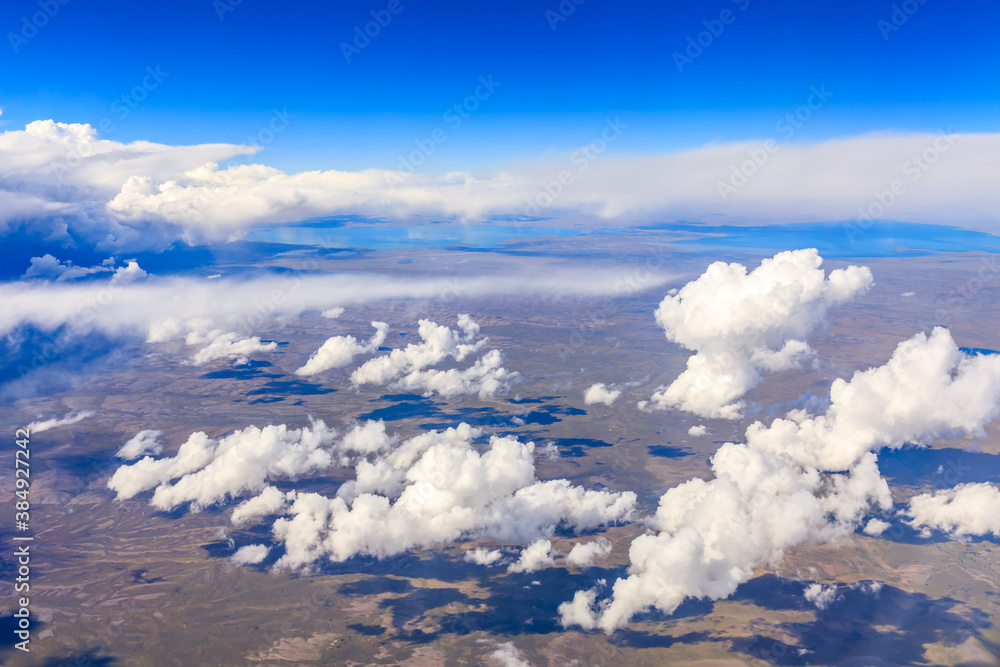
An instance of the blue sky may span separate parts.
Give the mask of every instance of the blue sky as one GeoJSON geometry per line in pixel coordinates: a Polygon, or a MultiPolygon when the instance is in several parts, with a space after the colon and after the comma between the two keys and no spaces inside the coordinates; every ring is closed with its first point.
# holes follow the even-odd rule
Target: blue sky
{"type": "Polygon", "coordinates": [[[399,11],[349,63],[340,48],[378,12],[386,12],[389,2],[282,3],[228,0],[161,3],[52,1],[46,23],[33,35],[23,22],[42,10],[38,1],[11,0],[0,11],[6,41],[0,49],[0,101],[6,130],[42,117],[68,122],[114,121],[108,137],[122,142],[143,139],[167,143],[244,142],[268,124],[276,108],[296,116],[257,159],[286,170],[392,168],[413,143],[444,124],[443,113],[475,91],[480,75],[501,83],[423,167],[424,171],[489,168],[587,142],[606,116],[621,115],[633,128],[614,150],[634,153],[663,151],[774,134],[775,122],[807,100],[811,86],[825,86],[834,96],[794,139],[803,140],[887,130],[997,131],[1000,43],[994,36],[1000,8],[993,2],[912,2],[898,30],[886,31],[894,13],[893,2],[783,2],[750,0],[689,3],[585,1],[553,26],[560,2],[460,3],[399,0],[399,11]],[[731,19],[680,72],[672,56],[721,17],[731,19]],[[167,75],[122,119],[122,100],[157,65],[167,75]]]}

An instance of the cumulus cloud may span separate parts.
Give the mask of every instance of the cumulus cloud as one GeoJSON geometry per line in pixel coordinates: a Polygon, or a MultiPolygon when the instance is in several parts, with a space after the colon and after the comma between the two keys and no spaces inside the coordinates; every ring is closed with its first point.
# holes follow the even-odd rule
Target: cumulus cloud
{"type": "Polygon", "coordinates": [[[89,275],[115,271],[114,267],[106,264],[89,267],[77,267],[71,261],[62,262],[50,254],[46,254],[42,256],[30,258],[30,264],[23,277],[27,279],[39,278],[60,281],[72,280],[89,275]]]}
{"type": "Polygon", "coordinates": [[[655,313],[656,322],[664,329],[669,340],[696,352],[688,361],[686,370],[669,386],[660,388],[649,401],[650,408],[676,407],[705,417],[738,418],[744,405],[740,397],[760,383],[764,373],[794,368],[811,359],[814,353],[805,340],[812,331],[825,323],[828,310],[865,292],[873,282],[868,268],[854,266],[833,271],[827,277],[821,267],[823,261],[815,248],[777,253],[750,273],[743,264],[718,262],[711,264],[703,275],[663,299],[655,313]]]}
{"type": "Polygon", "coordinates": [[[613,404],[622,393],[620,389],[611,388],[603,383],[595,383],[584,392],[584,404],[591,405],[601,403],[609,406],[613,404]]]}
{"type": "Polygon", "coordinates": [[[241,547],[231,558],[231,562],[238,565],[257,564],[263,561],[267,556],[270,548],[262,544],[254,544],[241,547]]]}
{"type": "Polygon", "coordinates": [[[888,212],[896,220],[918,221],[954,220],[996,225],[1000,198],[987,176],[999,167],[1000,135],[875,134],[783,147],[737,191],[725,191],[735,168],[748,160],[747,151],[762,150],[758,141],[717,144],[663,155],[607,156],[586,166],[563,191],[555,205],[538,187],[572,164],[572,152],[485,173],[409,174],[388,170],[284,172],[258,163],[219,168],[218,164],[237,156],[255,153],[255,147],[222,144],[176,147],[141,141],[129,144],[100,139],[92,126],[42,120],[0,135],[0,211],[0,231],[29,219],[50,221],[50,232],[63,229],[106,247],[164,247],[177,238],[194,244],[237,237],[255,225],[293,222],[328,215],[357,214],[399,218],[411,215],[429,215],[474,220],[501,214],[537,215],[555,208],[611,218],[654,214],[678,219],[715,220],[719,214],[746,219],[777,220],[805,219],[844,220],[858,217],[858,202],[867,202],[897,179],[909,187],[888,212]],[[918,170],[912,158],[929,150],[939,157],[932,170],[918,170]]]}
{"type": "Polygon", "coordinates": [[[500,550],[491,550],[483,548],[478,548],[467,551],[464,555],[464,561],[482,565],[492,565],[501,559],[503,555],[500,550]]]}
{"type": "Polygon", "coordinates": [[[160,430],[143,430],[138,433],[129,440],[116,452],[115,457],[127,460],[135,460],[147,454],[159,455],[162,451],[164,445],[158,440],[162,433],[160,430]]]}
{"type": "MultiPolygon", "coordinates": [[[[629,576],[614,583],[611,597],[598,601],[597,590],[581,591],[559,608],[563,624],[612,631],[628,622],[636,612],[652,607],[671,614],[686,597],[724,598],[753,576],[754,567],[777,564],[789,548],[802,543],[831,541],[850,534],[873,509],[887,510],[893,505],[888,486],[879,473],[875,449],[923,442],[948,434],[977,433],[1000,412],[1000,359],[991,355],[969,356],[960,352],[946,329],[936,328],[930,336],[920,333],[899,345],[886,365],[855,373],[850,381],[835,381],[827,413],[813,418],[799,411],[794,419],[776,419],[769,428],[757,421],[746,430],[746,444],[726,443],[712,457],[713,480],[691,479],[662,495],[653,525],[658,532],[640,536],[631,543],[629,576]]],[[[996,489],[975,488],[967,505],[963,492],[917,501],[914,522],[959,534],[965,525],[963,510],[994,496],[996,489]]]]}
{"type": "Polygon", "coordinates": [[[361,343],[353,336],[338,336],[329,338],[309,359],[305,364],[294,372],[298,375],[305,376],[317,374],[333,368],[340,368],[352,362],[356,355],[375,353],[384,342],[388,331],[388,326],[385,322],[372,321],[372,325],[377,331],[367,343],[361,343]]]}
{"type": "Polygon", "coordinates": [[[889,528],[891,527],[891,524],[887,522],[874,517],[868,521],[863,530],[865,534],[873,537],[877,537],[881,535],[889,528]]]}
{"type": "Polygon", "coordinates": [[[366,384],[387,385],[393,389],[404,391],[418,391],[428,394],[436,393],[446,397],[461,395],[477,394],[483,398],[508,391],[520,374],[504,369],[502,353],[498,350],[491,350],[477,359],[472,366],[462,369],[437,370],[431,367],[449,359],[460,362],[480,350],[489,338],[475,340],[480,328],[467,313],[458,316],[459,332],[429,320],[420,320],[417,326],[421,343],[412,343],[403,348],[392,350],[389,354],[371,359],[352,373],[351,382],[357,386],[366,384]]]}
{"type": "Polygon", "coordinates": [[[689,428],[687,432],[689,436],[696,437],[705,436],[708,432],[707,426],[699,424],[700,425],[695,425],[689,428]]]}
{"type": "Polygon", "coordinates": [[[818,583],[812,583],[805,588],[804,597],[813,604],[820,610],[824,610],[837,600],[838,596],[837,586],[833,585],[824,586],[818,583]]]}
{"type": "Polygon", "coordinates": [[[264,489],[269,478],[291,479],[327,468],[332,460],[329,448],[337,433],[320,421],[314,421],[311,426],[292,430],[284,425],[272,425],[261,428],[251,426],[234,432],[218,440],[210,438],[203,432],[193,433],[173,457],[157,459],[147,456],[132,464],[119,467],[108,482],[108,488],[116,492],[119,500],[130,498],[144,491],[155,489],[150,504],[159,509],[168,510],[188,502],[196,509],[264,489]]]}
{"type": "MultiPolygon", "coordinates": [[[[189,502],[193,510],[240,496],[250,496],[235,508],[231,520],[240,526],[269,515],[280,515],[272,524],[272,536],[285,550],[275,567],[303,568],[323,557],[339,562],[357,555],[389,556],[413,549],[481,537],[533,546],[528,563],[542,564],[537,541],[548,540],[559,526],[578,531],[632,519],[636,498],[635,493],[586,490],[563,479],[539,481],[534,476],[533,443],[493,436],[484,450],[473,441],[482,433],[466,424],[451,429],[423,433],[403,441],[384,433],[384,424],[375,421],[358,425],[341,438],[319,420],[300,430],[284,426],[249,427],[214,441],[203,433],[194,433],[171,458],[155,459],[148,456],[115,472],[108,484],[121,500],[155,488],[150,503],[164,510],[189,502]],[[356,476],[341,486],[335,497],[292,490],[285,493],[267,483],[272,479],[291,479],[352,461],[356,476]]],[[[489,552],[479,556],[485,563],[497,560],[489,552]]]]}
{"type": "Polygon", "coordinates": [[[509,573],[518,573],[533,572],[542,568],[550,566],[554,564],[554,556],[559,555],[551,550],[551,541],[547,539],[542,539],[534,542],[523,550],[518,560],[511,564],[506,571],[509,573]]]}
{"type": "Polygon", "coordinates": [[[273,486],[267,486],[259,494],[240,503],[234,510],[230,519],[233,525],[242,526],[266,516],[281,514],[286,510],[290,502],[295,501],[296,491],[283,492],[273,486]]]}
{"type": "Polygon", "coordinates": [[[583,543],[579,543],[574,546],[566,557],[567,564],[578,567],[588,567],[592,565],[595,558],[605,556],[609,554],[612,548],[610,541],[603,537],[600,537],[594,541],[583,543]]]}
{"type": "Polygon", "coordinates": [[[496,650],[492,652],[489,656],[492,662],[502,667],[531,667],[530,663],[524,660],[517,648],[512,642],[506,642],[498,644],[496,650]]]}
{"type": "Polygon", "coordinates": [[[250,355],[262,352],[271,352],[277,349],[277,343],[273,341],[264,342],[257,336],[246,338],[235,332],[226,332],[220,329],[213,329],[207,332],[195,331],[189,332],[185,339],[187,344],[193,346],[199,346],[199,350],[189,359],[193,365],[202,365],[218,359],[228,358],[233,359],[236,365],[248,364],[250,355]]]}
{"type": "Polygon", "coordinates": [[[936,326],[929,336],[922,332],[899,344],[885,365],[854,373],[850,381],[838,379],[833,382],[830,392],[830,406],[824,414],[814,417],[795,414],[796,419],[775,419],[769,427],[757,421],[747,429],[747,442],[752,448],[779,454],[822,470],[847,470],[868,451],[882,447],[897,448],[905,444],[927,444],[936,438],[960,435],[982,435],[985,425],[1000,416],[1000,355],[969,355],[962,352],[947,329],[936,326]]]}
{"type": "Polygon", "coordinates": [[[930,537],[933,531],[939,531],[955,539],[966,539],[971,536],[979,536],[991,534],[995,537],[1000,537],[1000,488],[990,483],[966,483],[950,489],[914,496],[902,513],[909,517],[907,523],[920,531],[923,537],[930,537]]]}
{"type": "Polygon", "coordinates": [[[45,420],[38,420],[31,423],[26,427],[30,434],[39,433],[63,426],[74,424],[94,414],[92,411],[73,411],[61,418],[52,418],[45,420]]]}
{"type": "Polygon", "coordinates": [[[148,274],[140,267],[136,261],[131,260],[124,266],[116,269],[111,279],[112,283],[118,285],[126,285],[146,278],[148,274]]]}
{"type": "Polygon", "coordinates": [[[328,319],[334,319],[340,317],[345,310],[343,307],[337,307],[332,309],[324,310],[321,314],[321,316],[328,319]]]}

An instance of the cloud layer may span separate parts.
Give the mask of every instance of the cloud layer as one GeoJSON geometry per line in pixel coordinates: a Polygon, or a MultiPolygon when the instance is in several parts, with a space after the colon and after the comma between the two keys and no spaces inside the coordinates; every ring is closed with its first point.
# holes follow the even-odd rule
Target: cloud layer
{"type": "Polygon", "coordinates": [[[781,146],[778,151],[764,151],[764,140],[718,144],[664,155],[606,156],[579,166],[569,154],[552,156],[489,173],[407,174],[390,170],[318,171],[290,174],[257,163],[219,168],[227,159],[256,152],[256,148],[226,144],[171,146],[140,141],[129,144],[100,139],[92,126],[42,120],[0,135],[0,234],[27,223],[51,239],[72,233],[102,248],[163,248],[177,238],[193,244],[237,238],[256,225],[293,222],[321,216],[355,214],[400,218],[409,215],[429,215],[471,220],[503,215],[571,211],[610,218],[653,214],[677,219],[714,220],[719,214],[744,219],[856,219],[861,211],[874,210],[875,216],[910,221],[937,221],[943,217],[995,229],[1000,213],[1000,196],[989,177],[1000,168],[1000,135],[876,134],[781,146]]]}

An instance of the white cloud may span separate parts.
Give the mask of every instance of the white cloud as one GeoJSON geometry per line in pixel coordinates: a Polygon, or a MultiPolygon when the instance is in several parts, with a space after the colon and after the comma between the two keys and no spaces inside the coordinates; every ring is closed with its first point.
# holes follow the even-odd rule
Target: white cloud
{"type": "Polygon", "coordinates": [[[129,440],[116,452],[115,457],[127,460],[135,460],[147,454],[159,455],[162,451],[164,445],[158,440],[162,433],[160,430],[143,430],[138,433],[129,440]]]}
{"type": "Polygon", "coordinates": [[[270,548],[262,544],[254,544],[241,547],[230,559],[233,563],[238,565],[257,564],[263,561],[267,556],[270,548]]]}
{"type": "Polygon", "coordinates": [[[115,472],[108,484],[121,500],[155,488],[150,503],[159,509],[169,509],[190,501],[193,510],[232,498],[253,495],[235,508],[231,520],[241,525],[268,515],[282,514],[272,525],[273,538],[286,550],[275,567],[304,568],[322,556],[338,562],[362,553],[384,558],[410,549],[484,537],[523,545],[550,538],[559,526],[580,531],[631,519],[637,497],[631,492],[588,491],[565,480],[538,481],[534,476],[533,443],[522,443],[513,438],[492,437],[485,451],[472,442],[482,434],[466,424],[440,432],[430,431],[401,442],[385,433],[382,422],[358,425],[342,438],[318,420],[310,427],[294,430],[285,426],[249,427],[215,441],[203,433],[194,433],[173,458],[155,459],[148,456],[115,472]],[[356,478],[342,485],[335,498],[299,491],[282,492],[266,482],[322,472],[328,467],[353,462],[356,478]]]}
{"type": "Polygon", "coordinates": [[[371,359],[352,373],[351,380],[356,386],[366,384],[387,385],[393,389],[404,391],[419,391],[427,394],[436,393],[446,397],[475,394],[483,398],[508,391],[519,375],[504,368],[500,350],[492,350],[478,358],[472,366],[464,369],[437,370],[430,367],[449,359],[461,362],[471,354],[477,353],[489,339],[483,338],[473,342],[480,329],[467,313],[457,317],[460,332],[427,320],[420,320],[417,326],[421,343],[412,343],[403,348],[392,350],[389,354],[371,359]]]}
{"type": "Polygon", "coordinates": [[[864,533],[873,537],[877,537],[883,534],[887,529],[891,527],[891,524],[874,517],[868,521],[863,530],[864,533]]]}
{"type": "Polygon", "coordinates": [[[77,412],[71,412],[61,418],[52,418],[45,420],[38,420],[29,424],[27,428],[30,434],[40,433],[63,426],[74,424],[94,414],[94,411],[81,411],[77,412]]]}
{"type": "MultiPolygon", "coordinates": [[[[0,336],[5,336],[21,326],[32,326],[48,332],[65,325],[71,335],[98,331],[112,335],[131,334],[156,342],[185,336],[189,329],[183,323],[204,321],[208,324],[249,338],[256,327],[315,311],[346,305],[390,299],[432,299],[440,296],[445,284],[444,278],[341,273],[337,274],[296,274],[248,279],[152,278],[128,285],[90,281],[49,283],[36,281],[7,282],[0,294],[0,336]]],[[[512,294],[537,296],[560,295],[610,296],[616,294],[623,284],[624,269],[600,270],[554,270],[542,276],[502,275],[485,274],[457,281],[457,288],[463,297],[512,294]]],[[[673,278],[667,273],[652,276],[646,284],[655,289],[673,278]]]]}
{"type": "Polygon", "coordinates": [[[602,536],[593,541],[584,543],[576,543],[566,557],[566,562],[570,565],[578,567],[588,567],[592,565],[595,558],[606,556],[611,552],[612,546],[609,540],[602,536]]]}
{"type": "Polygon", "coordinates": [[[250,355],[262,352],[271,352],[277,349],[277,343],[273,341],[264,342],[257,336],[246,338],[235,332],[226,332],[221,329],[212,329],[206,332],[199,324],[212,324],[198,322],[185,338],[186,343],[191,346],[200,346],[198,350],[190,359],[190,363],[194,365],[202,365],[218,359],[228,358],[233,359],[235,364],[240,365],[248,363],[250,355]]]}
{"type": "Polygon", "coordinates": [[[610,388],[603,383],[595,383],[584,392],[584,402],[587,406],[599,403],[610,406],[622,393],[620,389],[616,389],[610,388]]]}
{"type": "Polygon", "coordinates": [[[119,500],[130,498],[144,491],[156,488],[150,503],[159,509],[168,510],[189,501],[196,509],[249,493],[264,490],[267,479],[278,477],[289,479],[328,468],[332,459],[329,449],[337,433],[320,421],[314,421],[310,427],[290,429],[283,425],[260,428],[252,426],[232,433],[216,441],[202,432],[195,433],[180,447],[176,456],[163,459],[144,458],[133,464],[120,467],[108,481],[108,488],[116,492],[119,500]]]}
{"type": "Polygon", "coordinates": [[[27,279],[38,278],[60,281],[72,280],[89,275],[114,271],[113,266],[99,265],[91,267],[75,267],[71,261],[62,262],[50,254],[46,254],[40,257],[31,257],[29,266],[23,277],[27,279]]]}
{"type": "Polygon", "coordinates": [[[705,425],[698,424],[700,425],[695,425],[689,428],[687,432],[688,435],[694,437],[698,437],[706,435],[709,431],[705,425]]]}
{"type": "Polygon", "coordinates": [[[193,244],[238,236],[254,225],[291,222],[327,215],[354,214],[401,218],[412,214],[473,220],[503,214],[573,211],[610,218],[652,216],[709,221],[721,215],[744,220],[855,220],[859,206],[899,181],[906,190],[883,215],[906,221],[951,220],[996,227],[1000,198],[988,176],[999,168],[1000,135],[875,134],[784,146],[737,192],[723,196],[719,186],[730,179],[734,166],[748,161],[747,151],[761,150],[762,140],[713,145],[662,155],[608,155],[585,166],[554,202],[539,186],[572,164],[572,151],[488,173],[455,172],[438,175],[410,174],[378,169],[289,174],[260,164],[239,165],[220,170],[217,164],[238,155],[254,153],[254,147],[219,144],[178,147],[142,142],[129,144],[99,139],[91,126],[37,121],[22,130],[0,133],[0,182],[0,232],[27,219],[49,219],[53,230],[67,226],[76,234],[107,247],[164,247],[177,238],[193,244]],[[928,170],[916,167],[912,157],[929,150],[939,157],[928,170]]]}
{"type": "Polygon", "coordinates": [[[334,319],[339,317],[344,313],[345,309],[342,307],[331,308],[333,309],[324,310],[321,314],[322,317],[329,319],[334,319]]]}
{"type": "Polygon", "coordinates": [[[518,560],[510,565],[507,570],[508,573],[516,573],[533,572],[542,568],[554,565],[554,556],[559,555],[551,550],[551,541],[547,539],[540,539],[531,544],[523,550],[518,560]]]}
{"type": "Polygon", "coordinates": [[[296,491],[283,492],[272,486],[267,486],[257,495],[242,502],[235,508],[230,518],[233,525],[242,526],[257,520],[265,516],[281,514],[285,512],[290,502],[294,501],[296,497],[296,491]]]}
{"type": "Polygon", "coordinates": [[[836,379],[830,388],[830,408],[820,416],[774,420],[769,427],[757,421],[747,429],[747,443],[755,449],[777,453],[822,470],[846,470],[866,452],[882,447],[897,448],[907,443],[926,444],[938,437],[982,434],[985,425],[1000,416],[1000,355],[969,356],[961,352],[946,328],[936,327],[929,337],[922,332],[899,344],[886,365],[854,373],[850,381],[836,379]]]}
{"type": "Polygon", "coordinates": [[[464,561],[482,565],[492,565],[502,558],[503,554],[500,550],[491,550],[483,548],[478,548],[467,551],[464,555],[464,561]]]}
{"type": "Polygon", "coordinates": [[[370,324],[376,329],[376,334],[366,343],[362,344],[353,336],[338,336],[327,339],[324,343],[309,359],[305,364],[294,372],[298,375],[305,376],[317,374],[333,368],[340,368],[352,362],[355,356],[362,354],[370,354],[376,352],[385,340],[388,330],[388,325],[383,322],[374,321],[370,324]]]}
{"type": "Polygon", "coordinates": [[[655,314],[657,323],[664,328],[668,339],[696,353],[688,359],[686,370],[668,387],[662,387],[651,397],[649,406],[657,408],[677,407],[705,417],[737,419],[743,407],[740,397],[761,382],[763,372],[795,368],[815,354],[805,341],[812,331],[825,323],[828,310],[865,292],[873,281],[868,268],[854,266],[833,271],[827,277],[821,267],[823,260],[814,248],[778,253],[750,273],[743,264],[718,262],[711,264],[703,275],[663,299],[655,314]]]}
{"type": "Polygon", "coordinates": [[[492,652],[489,656],[493,662],[497,664],[501,667],[531,667],[531,664],[524,659],[513,642],[506,642],[498,644],[496,650],[492,652]]]}
{"type": "MultiPolygon", "coordinates": [[[[776,419],[769,428],[758,422],[747,428],[746,444],[725,443],[712,458],[713,480],[693,479],[669,490],[661,498],[654,525],[659,532],[640,536],[631,543],[629,576],[615,582],[610,599],[598,600],[596,590],[577,592],[573,600],[559,607],[563,623],[610,631],[627,623],[636,612],[652,607],[671,614],[686,597],[724,598],[753,576],[755,567],[777,564],[787,549],[801,543],[834,541],[854,531],[873,508],[890,509],[892,501],[888,486],[879,473],[875,450],[957,433],[977,433],[1000,413],[1000,359],[991,355],[970,356],[960,353],[947,330],[937,327],[929,337],[921,333],[899,345],[886,365],[856,373],[850,381],[836,380],[826,414],[811,418],[798,410],[797,420],[776,419]]],[[[964,492],[918,500],[915,511],[921,523],[958,534],[969,529],[969,522],[999,515],[982,509],[983,498],[992,498],[997,489],[976,488],[976,501],[967,503],[964,492]],[[975,514],[964,513],[970,507],[979,507],[975,514]]],[[[989,523],[978,523],[976,530],[986,530],[989,523]]]]}
{"type": "Polygon", "coordinates": [[[971,536],[980,536],[990,534],[1000,538],[1000,488],[990,483],[968,483],[959,485],[953,488],[915,496],[910,501],[906,509],[902,513],[909,517],[908,523],[913,527],[921,530],[922,537],[930,537],[933,530],[939,531],[955,539],[965,539],[971,536]]]}
{"type": "Polygon", "coordinates": [[[812,583],[804,590],[804,597],[813,604],[820,610],[825,610],[838,599],[838,595],[837,587],[834,585],[824,586],[818,583],[812,583]]]}
{"type": "Polygon", "coordinates": [[[142,269],[135,260],[130,260],[125,266],[117,268],[111,279],[112,284],[123,285],[139,281],[147,277],[147,272],[142,269]]]}

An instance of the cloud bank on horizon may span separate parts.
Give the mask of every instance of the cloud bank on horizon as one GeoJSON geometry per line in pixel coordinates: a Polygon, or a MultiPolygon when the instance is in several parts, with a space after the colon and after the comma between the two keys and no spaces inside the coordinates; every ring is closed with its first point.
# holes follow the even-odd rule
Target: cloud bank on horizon
{"type": "Polygon", "coordinates": [[[37,234],[56,240],[72,235],[104,251],[163,248],[178,239],[194,244],[238,239],[255,226],[289,223],[330,215],[392,216],[434,215],[469,221],[500,215],[535,216],[560,212],[582,213],[610,220],[623,217],[668,216],[680,219],[717,219],[718,214],[744,220],[855,220],[859,215],[908,221],[948,221],[996,231],[1000,220],[1000,195],[990,177],[1000,169],[1000,134],[874,134],[783,146],[760,165],[753,160],[764,142],[737,142],[660,155],[606,156],[582,169],[549,157],[488,173],[454,172],[438,175],[410,174],[391,170],[319,171],[291,174],[260,164],[219,166],[232,158],[256,153],[256,148],[231,144],[172,146],[141,141],[128,144],[100,138],[93,126],[40,120],[0,135],[0,235],[28,225],[37,234]],[[754,172],[735,181],[735,173],[754,172]]]}

